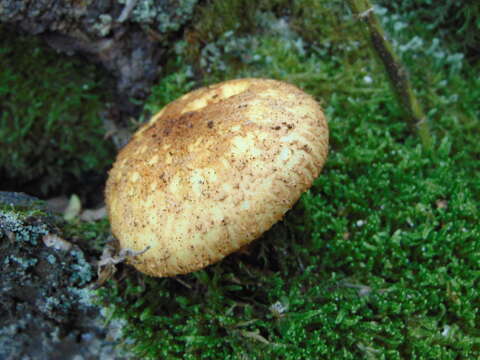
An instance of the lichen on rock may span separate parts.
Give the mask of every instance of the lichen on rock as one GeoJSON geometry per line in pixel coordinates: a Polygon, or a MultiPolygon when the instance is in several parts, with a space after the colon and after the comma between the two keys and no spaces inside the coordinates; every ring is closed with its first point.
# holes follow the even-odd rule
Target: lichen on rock
{"type": "MultiPolygon", "coordinates": [[[[187,0],[177,1],[169,0],[165,1],[143,0],[137,0],[131,14],[131,21],[142,25],[151,24],[155,26],[156,30],[163,34],[173,31],[179,30],[192,16],[194,8],[198,1],[199,0],[187,0]]],[[[118,0],[118,2],[126,5],[132,1],[126,0],[118,0]]]]}
{"type": "Polygon", "coordinates": [[[62,220],[41,207],[36,199],[23,195],[0,192],[0,265],[2,269],[0,280],[0,359],[70,359],[79,354],[87,359],[93,359],[92,354],[112,351],[111,344],[107,344],[104,340],[107,330],[103,328],[99,307],[94,302],[95,292],[88,286],[95,278],[94,269],[84,250],[73,241],[69,250],[46,246],[42,238],[54,234],[61,238],[62,220]]]}

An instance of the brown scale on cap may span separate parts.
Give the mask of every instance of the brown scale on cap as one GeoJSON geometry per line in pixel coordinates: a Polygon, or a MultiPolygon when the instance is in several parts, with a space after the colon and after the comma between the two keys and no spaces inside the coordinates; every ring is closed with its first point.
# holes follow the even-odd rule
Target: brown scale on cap
{"type": "Polygon", "coordinates": [[[328,144],[328,128],[322,110],[314,99],[293,85],[273,80],[261,79],[239,79],[221,83],[193,91],[167,105],[136,133],[128,145],[121,150],[109,175],[106,190],[107,203],[113,234],[118,238],[121,247],[139,251],[149,246],[149,250],[135,258],[133,265],[140,271],[153,276],[170,276],[194,271],[220,260],[258,237],[283,217],[318,175],[326,159],[328,144]]]}

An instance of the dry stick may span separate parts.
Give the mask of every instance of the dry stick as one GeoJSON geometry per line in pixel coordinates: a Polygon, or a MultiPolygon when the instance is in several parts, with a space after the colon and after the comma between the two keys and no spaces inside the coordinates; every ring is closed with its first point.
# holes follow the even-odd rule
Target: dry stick
{"type": "Polygon", "coordinates": [[[414,92],[406,70],[399,59],[396,55],[391,44],[386,38],[382,27],[377,17],[374,12],[373,6],[369,0],[347,0],[353,13],[367,25],[371,45],[382,62],[389,79],[391,86],[402,109],[405,113],[408,122],[411,127],[417,129],[422,144],[425,149],[431,149],[432,143],[432,138],[426,116],[423,111],[416,97],[414,92]]]}

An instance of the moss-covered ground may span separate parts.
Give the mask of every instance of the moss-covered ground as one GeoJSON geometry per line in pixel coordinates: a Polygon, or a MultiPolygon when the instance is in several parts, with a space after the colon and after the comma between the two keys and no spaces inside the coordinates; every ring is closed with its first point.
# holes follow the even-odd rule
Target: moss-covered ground
{"type": "Polygon", "coordinates": [[[243,1],[214,2],[203,8],[198,15],[215,21],[200,22],[185,34],[185,42],[177,44],[177,61],[172,61],[168,75],[155,87],[145,110],[152,112],[195,86],[242,76],[272,77],[295,83],[317,98],[322,103],[328,118],[331,134],[331,151],[323,172],[293,210],[246,253],[232,255],[220,263],[190,275],[169,279],[154,279],[123,268],[121,277],[102,290],[103,299],[110,305],[110,317],[126,319],[124,334],[130,349],[143,359],[411,359],[472,359],[480,357],[480,232],[478,206],[480,198],[479,159],[480,115],[478,65],[465,61],[463,55],[415,16],[415,9],[404,15],[382,7],[376,8],[399,54],[411,73],[413,82],[432,127],[435,144],[432,151],[423,150],[415,131],[407,127],[381,67],[369,49],[360,27],[341,2],[296,1],[286,19],[282,1],[260,1],[255,12],[243,1]],[[235,22],[235,16],[243,16],[247,24],[235,22]]]}
{"type": "Polygon", "coordinates": [[[37,39],[20,35],[4,26],[0,26],[0,174],[2,190],[26,191],[39,196],[66,191],[73,191],[78,184],[83,182],[83,187],[106,171],[114,157],[114,149],[112,144],[104,139],[105,132],[99,113],[105,109],[110,94],[105,85],[104,78],[94,66],[76,57],[59,54],[37,39]]]}
{"type": "MultiPolygon", "coordinates": [[[[269,77],[292,82],[317,98],[325,109],[331,133],[329,158],[321,175],[286,218],[244,252],[231,255],[218,264],[188,275],[162,279],[143,276],[128,266],[120,266],[115,278],[99,290],[100,300],[108,308],[108,319],[123,319],[123,345],[142,359],[480,359],[480,227],[479,223],[480,181],[480,85],[478,55],[472,46],[479,38],[469,33],[479,28],[470,16],[479,16],[477,5],[465,6],[451,22],[446,14],[453,5],[435,7],[437,21],[433,25],[430,1],[404,1],[404,8],[379,1],[375,9],[407,68],[432,128],[434,149],[424,150],[414,129],[408,128],[384,74],[357,22],[342,1],[288,0],[221,0],[201,2],[194,20],[171,54],[163,76],[146,105],[144,118],[192,88],[227,79],[246,76],[269,77]],[[465,16],[465,28],[456,28],[460,16],[465,16]]],[[[105,239],[106,221],[68,230],[72,235],[92,240],[105,239]]]]}

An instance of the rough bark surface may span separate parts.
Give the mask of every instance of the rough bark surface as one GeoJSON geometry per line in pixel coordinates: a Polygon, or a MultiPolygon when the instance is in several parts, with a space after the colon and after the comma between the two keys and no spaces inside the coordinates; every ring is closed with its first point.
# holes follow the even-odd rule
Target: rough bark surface
{"type": "Polygon", "coordinates": [[[28,33],[41,36],[55,49],[69,53],[81,53],[86,55],[92,60],[102,63],[117,79],[117,87],[119,94],[128,98],[143,99],[158,72],[158,65],[171,37],[191,18],[197,0],[73,0],[69,1],[53,0],[0,0],[0,22],[8,24],[28,33]]]}

